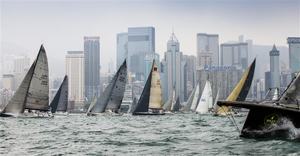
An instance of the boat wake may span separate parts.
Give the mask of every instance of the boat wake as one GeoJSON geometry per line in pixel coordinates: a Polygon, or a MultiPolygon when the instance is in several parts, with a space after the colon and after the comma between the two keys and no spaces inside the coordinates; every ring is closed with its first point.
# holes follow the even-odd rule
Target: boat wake
{"type": "Polygon", "coordinates": [[[262,130],[252,130],[246,129],[242,131],[244,131],[255,136],[264,136],[281,138],[289,140],[296,140],[300,139],[300,128],[296,128],[290,120],[286,118],[282,118],[280,122],[277,123],[279,124],[274,124],[267,127],[262,130]]]}

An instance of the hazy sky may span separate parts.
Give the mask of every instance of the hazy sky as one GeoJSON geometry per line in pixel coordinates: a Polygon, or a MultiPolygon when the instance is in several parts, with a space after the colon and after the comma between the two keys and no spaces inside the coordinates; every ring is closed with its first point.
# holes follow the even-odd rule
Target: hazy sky
{"type": "MultiPolygon", "coordinates": [[[[127,32],[128,27],[136,27],[151,26],[155,27],[156,34],[156,52],[160,54],[162,59],[167,47],[167,42],[172,32],[172,26],[174,26],[175,33],[180,43],[180,50],[185,54],[192,55],[196,55],[196,33],[208,33],[219,34],[219,40],[220,44],[230,40],[236,40],[239,35],[243,34],[245,39],[252,39],[254,44],[265,45],[271,45],[274,43],[279,46],[287,46],[286,42],[286,38],[290,36],[299,36],[300,18],[299,12],[300,8],[299,0],[289,1],[282,1],[266,0],[262,1],[254,0],[239,0],[181,1],[128,1],[124,0],[120,1],[49,1],[5,1],[1,0],[1,42],[12,43],[19,45],[27,49],[36,54],[43,40],[48,56],[65,62],[65,55],[67,51],[76,50],[83,50],[83,36],[100,36],[100,56],[102,68],[106,70],[108,62],[111,57],[115,63],[116,49],[116,33],[127,32]]],[[[4,49],[1,49],[2,54],[4,49]]]]}

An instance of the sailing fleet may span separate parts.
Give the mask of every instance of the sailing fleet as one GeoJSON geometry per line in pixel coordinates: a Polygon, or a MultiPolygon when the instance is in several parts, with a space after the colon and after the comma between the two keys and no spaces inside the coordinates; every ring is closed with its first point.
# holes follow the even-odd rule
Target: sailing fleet
{"type": "MultiPolygon", "coordinates": [[[[300,74],[298,73],[284,92],[283,96],[279,97],[277,89],[271,102],[244,102],[249,91],[254,75],[256,58],[249,67],[242,78],[225,101],[219,101],[220,85],[218,87],[216,96],[213,102],[211,83],[208,76],[204,88],[200,96],[200,81],[198,80],[194,88],[187,101],[181,109],[179,96],[175,95],[175,83],[172,91],[169,95],[168,99],[163,105],[162,98],[162,90],[160,74],[155,60],[153,60],[152,68],[147,79],[141,95],[139,99],[134,98],[129,112],[133,115],[160,115],[182,113],[211,114],[215,116],[239,116],[233,109],[233,106],[237,107],[248,108],[250,111],[240,136],[251,137],[257,137],[266,136],[259,133],[254,135],[251,130],[261,130],[268,125],[272,123],[277,123],[280,117],[290,118],[295,126],[300,128],[300,123],[299,118],[300,112],[298,99],[300,99],[300,74]]],[[[61,114],[67,115],[68,93],[68,77],[65,76],[61,85],[51,103],[49,105],[49,74],[47,56],[43,45],[41,45],[38,55],[12,98],[4,107],[0,112],[0,117],[51,117],[61,114]]],[[[127,75],[127,70],[126,59],[124,61],[108,85],[99,97],[95,94],[87,111],[87,116],[120,116],[124,114],[120,109],[124,95],[127,75]]]]}

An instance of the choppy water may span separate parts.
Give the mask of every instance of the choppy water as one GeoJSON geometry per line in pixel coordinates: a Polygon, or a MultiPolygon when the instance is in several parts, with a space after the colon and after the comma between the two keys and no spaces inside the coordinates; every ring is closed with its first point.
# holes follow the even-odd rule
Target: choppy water
{"type": "MultiPolygon", "coordinates": [[[[238,133],[228,119],[224,117],[200,116],[193,114],[182,114],[159,116],[134,116],[128,115],[108,117],[89,117],[84,114],[79,115],[59,116],[52,118],[0,118],[0,155],[289,155],[300,155],[300,141],[296,139],[290,138],[279,140],[263,140],[240,138],[238,133]]],[[[245,117],[236,117],[237,123],[240,128],[242,127],[245,117]]]]}

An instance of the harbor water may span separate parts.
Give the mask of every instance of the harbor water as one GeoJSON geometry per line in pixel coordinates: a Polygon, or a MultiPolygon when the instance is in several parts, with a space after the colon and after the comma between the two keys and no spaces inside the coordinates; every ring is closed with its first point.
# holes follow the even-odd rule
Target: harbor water
{"type": "MultiPolygon", "coordinates": [[[[227,117],[216,117],[209,115],[183,114],[179,114],[159,116],[134,116],[127,114],[120,116],[101,116],[95,117],[82,114],[70,114],[67,116],[56,116],[53,118],[0,118],[0,155],[300,155],[300,145],[299,136],[300,131],[297,129],[291,129],[291,136],[281,139],[251,139],[239,137],[239,134],[227,117]]],[[[241,129],[247,114],[242,117],[235,117],[238,127],[241,129]]]]}

